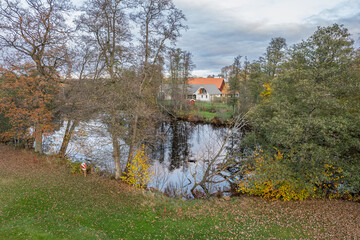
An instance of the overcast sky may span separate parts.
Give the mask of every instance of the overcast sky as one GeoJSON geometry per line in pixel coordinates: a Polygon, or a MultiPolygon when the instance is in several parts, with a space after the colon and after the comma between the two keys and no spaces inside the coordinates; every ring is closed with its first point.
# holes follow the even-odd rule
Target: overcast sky
{"type": "Polygon", "coordinates": [[[184,32],[177,46],[192,53],[196,68],[192,74],[205,77],[208,75],[219,74],[222,67],[231,64],[237,55],[247,56],[250,61],[255,60],[264,53],[271,39],[277,37],[285,37],[289,46],[311,36],[318,26],[329,26],[335,23],[342,24],[347,27],[359,46],[360,28],[360,0],[174,0],[175,5],[184,12],[187,18],[188,31],[184,32]]]}

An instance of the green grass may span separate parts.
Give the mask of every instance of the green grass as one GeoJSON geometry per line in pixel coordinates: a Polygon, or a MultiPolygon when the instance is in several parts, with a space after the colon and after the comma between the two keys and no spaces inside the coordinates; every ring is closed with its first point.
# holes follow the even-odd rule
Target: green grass
{"type": "Polygon", "coordinates": [[[233,222],[235,216],[223,216],[218,213],[214,215],[205,212],[199,215],[186,212],[188,208],[193,208],[193,211],[200,210],[203,201],[184,202],[157,196],[153,197],[139,194],[116,193],[95,182],[88,181],[80,176],[67,176],[62,183],[40,177],[35,180],[29,179],[19,179],[3,188],[1,195],[1,209],[2,217],[0,231],[0,239],[120,239],[162,239],[166,238],[175,239],[214,239],[234,237],[237,231],[255,226],[253,238],[272,236],[271,231],[278,232],[280,236],[301,236],[294,233],[294,228],[287,232],[279,231],[279,227],[270,224],[265,232],[265,226],[256,226],[256,222],[250,217],[240,224],[233,222]],[[180,210],[185,212],[182,217],[175,213],[180,210]]]}
{"type": "Polygon", "coordinates": [[[231,106],[226,105],[228,104],[217,102],[200,102],[198,101],[191,109],[191,114],[203,117],[206,121],[210,121],[215,117],[223,121],[230,121],[233,113],[232,110],[231,106]]]}
{"type": "MultiPolygon", "coordinates": [[[[278,232],[279,228],[276,224],[268,224],[258,225],[255,219],[250,217],[242,218],[238,221],[243,213],[240,209],[235,209],[238,214],[222,214],[227,202],[218,202],[218,209],[214,210],[216,204],[212,201],[197,200],[193,201],[186,201],[171,199],[161,195],[153,195],[149,193],[133,192],[117,188],[118,184],[108,186],[90,176],[86,178],[80,175],[73,175],[67,172],[59,174],[36,174],[23,177],[10,174],[0,170],[1,187],[0,200],[0,239],[153,239],[208,239],[231,238],[251,228],[254,239],[261,237],[272,236],[272,231],[284,236],[284,231],[278,232]]],[[[293,229],[289,229],[285,236],[297,237],[302,236],[293,229]]]]}
{"type": "MultiPolygon", "coordinates": [[[[230,121],[231,121],[233,113],[232,107],[226,104],[227,103],[217,102],[207,102],[195,101],[197,102],[193,105],[189,105],[189,107],[186,111],[177,112],[178,115],[183,117],[186,116],[190,116],[190,115],[204,118],[205,120],[209,122],[215,117],[225,122],[230,121]]],[[[170,100],[166,100],[162,101],[162,103],[164,107],[165,106],[170,107],[171,105],[171,101],[170,100]]]]}
{"type": "MultiPolygon", "coordinates": [[[[307,222],[313,213],[313,209],[292,211],[293,205],[279,202],[274,204],[258,198],[240,197],[225,201],[221,199],[184,201],[179,199],[172,199],[159,194],[132,190],[128,186],[113,180],[109,180],[102,177],[89,175],[85,178],[81,175],[74,175],[62,166],[47,166],[43,160],[41,165],[32,164],[34,158],[32,154],[27,160],[16,165],[16,160],[9,159],[17,154],[12,153],[4,157],[1,152],[3,147],[0,152],[0,239],[269,239],[300,239],[309,238],[309,229],[323,229],[316,221],[307,222]]],[[[40,155],[38,161],[41,162],[40,155]]]]}
{"type": "Polygon", "coordinates": [[[225,109],[231,111],[232,109],[233,108],[225,103],[217,102],[205,102],[197,101],[195,104],[196,106],[200,108],[210,109],[214,108],[212,109],[225,109]]]}
{"type": "Polygon", "coordinates": [[[210,121],[215,117],[217,116],[217,113],[213,113],[206,111],[197,111],[193,113],[195,114],[194,115],[202,116],[202,117],[206,119],[206,121],[210,121]]]}

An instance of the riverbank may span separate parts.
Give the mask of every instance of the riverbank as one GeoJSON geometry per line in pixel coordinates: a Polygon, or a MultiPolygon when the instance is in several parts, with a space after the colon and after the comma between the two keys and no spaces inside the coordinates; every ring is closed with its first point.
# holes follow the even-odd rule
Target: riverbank
{"type": "Polygon", "coordinates": [[[71,174],[69,169],[58,163],[55,157],[35,155],[31,150],[20,150],[0,144],[0,239],[128,239],[270,239],[300,239],[310,238],[355,239],[360,238],[360,204],[338,200],[311,200],[300,202],[285,202],[275,201],[269,202],[259,198],[243,196],[229,199],[222,199],[185,201],[168,198],[160,194],[138,191],[121,182],[94,175],[83,176],[71,174]]]}
{"type": "MultiPolygon", "coordinates": [[[[198,101],[193,104],[188,105],[185,110],[179,110],[174,112],[172,117],[177,120],[181,120],[190,122],[195,123],[206,123],[218,126],[230,126],[233,119],[233,108],[225,103],[219,102],[204,102],[198,101]]],[[[171,101],[165,101],[161,104],[164,106],[171,107],[171,101]]]]}

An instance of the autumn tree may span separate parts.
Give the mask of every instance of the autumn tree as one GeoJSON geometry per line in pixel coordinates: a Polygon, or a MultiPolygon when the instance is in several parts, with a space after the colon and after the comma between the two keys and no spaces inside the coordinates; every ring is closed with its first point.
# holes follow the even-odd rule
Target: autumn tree
{"type": "MultiPolygon", "coordinates": [[[[69,11],[71,6],[68,0],[28,0],[24,2],[8,0],[3,0],[0,5],[0,45],[9,51],[14,53],[23,58],[24,63],[31,60],[37,71],[32,73],[39,76],[34,78],[52,84],[53,80],[59,78],[59,71],[66,59],[67,52],[66,43],[69,31],[65,21],[65,16],[69,11]]],[[[35,151],[42,152],[42,125],[41,121],[34,125],[36,142],[35,151]]],[[[40,88],[47,86],[41,82],[37,84],[40,88]]],[[[44,93],[45,89],[38,89],[39,91],[44,93]]]]}
{"type": "MultiPolygon", "coordinates": [[[[138,64],[140,73],[140,77],[137,82],[137,88],[134,111],[131,117],[131,136],[129,144],[129,153],[127,167],[131,161],[134,150],[139,142],[139,134],[140,130],[139,119],[144,109],[150,109],[155,101],[162,77],[161,70],[164,63],[163,58],[163,53],[166,52],[167,43],[174,43],[180,35],[180,31],[187,27],[183,24],[185,17],[181,10],[177,9],[171,0],[142,0],[140,1],[135,1],[136,7],[136,14],[133,15],[133,18],[140,28],[140,44],[138,54],[139,59],[138,64]]],[[[146,124],[145,129],[150,125],[146,124]]],[[[128,171],[126,167],[125,173],[128,171]]]]}
{"type": "MultiPolygon", "coordinates": [[[[253,129],[242,142],[246,146],[261,147],[267,155],[271,157],[276,149],[286,156],[285,167],[278,168],[278,172],[288,170],[287,176],[291,175],[300,186],[312,195],[326,183],[327,189],[334,186],[332,176],[341,174],[344,178],[342,191],[350,191],[358,194],[360,190],[358,169],[360,169],[359,156],[359,124],[360,110],[358,102],[359,90],[359,77],[356,53],[353,46],[354,41],[350,37],[348,30],[342,26],[335,24],[329,27],[319,27],[311,37],[292,47],[289,52],[289,59],[282,66],[282,74],[272,81],[273,92],[266,102],[259,104],[251,113],[250,118],[253,129]],[[333,172],[329,173],[330,167],[333,172]]],[[[287,180],[282,178],[285,173],[274,174],[274,181],[287,180]]],[[[333,191],[339,191],[335,187],[333,191]]]]}
{"type": "Polygon", "coordinates": [[[53,101],[58,89],[55,84],[40,76],[39,75],[35,66],[28,64],[20,67],[17,66],[10,69],[1,68],[0,71],[1,84],[0,95],[0,111],[9,119],[10,127],[2,136],[8,139],[10,138],[22,140],[28,140],[31,136],[31,132],[36,128],[43,133],[50,133],[53,128],[53,112],[52,110],[54,106],[53,101]]]}
{"type": "Polygon", "coordinates": [[[271,87],[272,81],[280,75],[282,71],[282,66],[286,59],[287,47],[286,40],[280,36],[276,38],[272,38],[269,45],[266,49],[266,53],[262,56],[256,61],[248,65],[249,67],[249,81],[247,82],[248,90],[249,97],[252,104],[260,103],[264,99],[263,97],[269,95],[271,87]]]}
{"type": "Polygon", "coordinates": [[[72,38],[74,45],[69,48],[69,54],[71,66],[65,79],[61,79],[62,87],[58,99],[58,111],[61,115],[59,117],[65,126],[65,131],[61,145],[58,154],[59,157],[66,157],[67,149],[72,137],[74,135],[76,127],[81,123],[79,122],[89,120],[89,115],[86,109],[84,109],[86,96],[85,89],[88,90],[85,86],[88,79],[99,78],[102,72],[103,65],[100,60],[100,55],[95,44],[89,44],[87,36],[83,36],[79,30],[76,35],[72,38]]]}
{"type": "Polygon", "coordinates": [[[232,65],[228,65],[230,66],[224,66],[221,70],[221,74],[220,72],[219,76],[225,79],[225,81],[229,81],[230,76],[232,69],[232,65]]]}
{"type": "Polygon", "coordinates": [[[119,138],[125,136],[126,130],[124,119],[127,115],[128,106],[131,102],[131,93],[133,88],[134,76],[136,72],[129,70],[126,66],[129,62],[129,41],[131,38],[127,18],[123,10],[127,7],[122,0],[90,0],[85,2],[82,8],[83,13],[77,21],[78,29],[84,33],[82,37],[86,44],[91,46],[97,50],[97,61],[93,70],[93,78],[87,79],[88,85],[88,108],[95,117],[100,117],[101,121],[106,125],[107,129],[111,136],[113,148],[113,156],[115,164],[115,175],[116,179],[120,178],[122,172],[120,160],[121,156],[119,138]],[[132,85],[132,87],[127,86],[132,85]]]}

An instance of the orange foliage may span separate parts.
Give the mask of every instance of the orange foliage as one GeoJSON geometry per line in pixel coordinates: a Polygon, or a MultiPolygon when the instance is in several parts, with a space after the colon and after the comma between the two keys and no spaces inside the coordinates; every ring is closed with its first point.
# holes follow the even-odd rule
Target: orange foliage
{"type": "Polygon", "coordinates": [[[30,126],[35,129],[36,126],[36,132],[45,133],[51,132],[53,128],[52,120],[53,114],[51,107],[57,89],[55,84],[36,73],[36,68],[29,64],[19,67],[17,66],[6,69],[0,66],[0,109],[10,121],[12,128],[9,132],[5,133],[2,137],[7,138],[17,137],[25,138],[30,137],[29,130],[30,126]]]}

